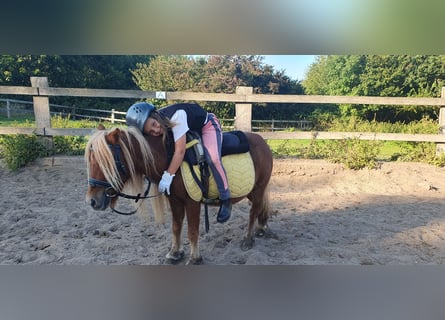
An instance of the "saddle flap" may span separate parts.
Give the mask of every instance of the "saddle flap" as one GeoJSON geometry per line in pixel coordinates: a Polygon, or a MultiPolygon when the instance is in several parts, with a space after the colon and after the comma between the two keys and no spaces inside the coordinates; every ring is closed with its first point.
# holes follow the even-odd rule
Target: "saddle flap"
{"type": "MultiPolygon", "coordinates": [[[[226,172],[232,199],[233,198],[246,196],[253,188],[255,179],[255,174],[253,161],[249,152],[245,153],[229,155],[223,157],[222,162],[226,172]]],[[[202,191],[196,182],[193,176],[189,165],[184,161],[181,165],[181,173],[187,192],[192,199],[196,201],[201,201],[203,197],[202,191]]],[[[209,179],[208,199],[219,199],[219,193],[212,174],[209,179]]],[[[196,176],[200,177],[199,166],[197,165],[192,166],[196,176]]]]}

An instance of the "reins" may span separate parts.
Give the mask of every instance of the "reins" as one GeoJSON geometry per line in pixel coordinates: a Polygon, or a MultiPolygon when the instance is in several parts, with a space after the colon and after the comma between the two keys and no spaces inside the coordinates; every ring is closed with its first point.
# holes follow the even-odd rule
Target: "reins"
{"type": "MultiPolygon", "coordinates": [[[[147,183],[147,187],[142,196],[141,193],[135,195],[131,195],[124,193],[120,191],[116,191],[108,182],[92,178],[88,178],[88,182],[92,187],[101,186],[106,188],[105,192],[105,196],[108,198],[122,197],[128,199],[135,200],[135,204],[140,200],[153,198],[161,195],[159,194],[149,196],[148,194],[150,190],[151,185],[151,181],[146,178],[147,183]]],[[[123,215],[132,215],[136,213],[138,209],[128,212],[123,212],[111,207],[109,208],[114,212],[123,215]]]]}

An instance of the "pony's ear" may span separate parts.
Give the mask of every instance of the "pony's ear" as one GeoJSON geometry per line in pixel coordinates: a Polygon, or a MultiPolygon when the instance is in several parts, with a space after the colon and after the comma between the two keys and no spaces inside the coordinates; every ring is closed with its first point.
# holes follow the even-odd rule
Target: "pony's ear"
{"type": "Polygon", "coordinates": [[[120,130],[119,128],[116,128],[107,135],[107,139],[109,143],[113,145],[118,144],[119,140],[120,130]]]}
{"type": "Polygon", "coordinates": [[[100,123],[97,128],[97,130],[105,130],[105,126],[101,123],[100,123]]]}

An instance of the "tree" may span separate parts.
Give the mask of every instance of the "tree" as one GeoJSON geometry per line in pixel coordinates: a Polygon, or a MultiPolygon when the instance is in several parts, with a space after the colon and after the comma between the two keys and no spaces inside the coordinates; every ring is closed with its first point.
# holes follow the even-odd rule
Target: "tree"
{"type": "MultiPolygon", "coordinates": [[[[445,78],[445,64],[444,56],[433,56],[419,55],[415,56],[403,55],[348,55],[344,56],[328,56],[317,60],[309,69],[307,78],[303,83],[306,93],[314,94],[369,96],[384,96],[403,97],[407,96],[438,97],[445,78]]],[[[342,116],[355,115],[367,119],[374,119],[384,121],[406,121],[417,120],[426,116],[435,117],[437,110],[429,107],[364,105],[340,105],[338,110],[342,116]]]]}
{"type": "Polygon", "coordinates": [[[328,85],[329,81],[327,69],[327,62],[328,56],[317,56],[314,61],[309,67],[306,77],[307,78],[301,82],[303,86],[306,94],[313,95],[329,95],[329,90],[328,85]]]}
{"type": "Polygon", "coordinates": [[[193,72],[194,64],[193,60],[185,56],[158,56],[146,63],[137,63],[136,68],[131,71],[134,83],[142,90],[151,91],[180,91],[178,90],[184,91],[191,90],[196,82],[195,78],[196,74],[193,72]]]}
{"type": "MultiPolygon", "coordinates": [[[[147,64],[143,63],[138,64],[136,69],[132,70],[134,80],[138,87],[144,90],[157,91],[187,91],[221,93],[235,93],[237,86],[253,86],[255,93],[287,93],[291,94],[302,93],[302,88],[299,83],[290,79],[281,72],[274,71],[273,67],[263,63],[263,57],[252,55],[212,55],[210,56],[194,58],[190,56],[158,56],[147,64]]],[[[208,110],[217,113],[220,118],[234,118],[234,103],[224,103],[208,102],[204,105],[208,110]]],[[[156,101],[157,106],[169,103],[168,101],[156,101]]],[[[266,105],[269,111],[274,109],[274,105],[266,105]]],[[[266,108],[264,104],[261,108],[264,112],[266,108]]],[[[281,111],[286,109],[281,107],[281,111]]]]}
{"type": "MultiPolygon", "coordinates": [[[[147,56],[90,55],[2,55],[0,58],[0,85],[30,86],[30,76],[48,77],[49,86],[58,87],[95,88],[114,89],[138,89],[133,81],[130,69],[134,68],[138,62],[147,62],[153,57],[147,56]]],[[[70,105],[74,104],[79,107],[85,106],[97,108],[105,108],[109,109],[110,105],[119,110],[126,109],[133,100],[123,99],[79,98],[71,97],[51,97],[51,103],[63,104],[70,105]]]]}

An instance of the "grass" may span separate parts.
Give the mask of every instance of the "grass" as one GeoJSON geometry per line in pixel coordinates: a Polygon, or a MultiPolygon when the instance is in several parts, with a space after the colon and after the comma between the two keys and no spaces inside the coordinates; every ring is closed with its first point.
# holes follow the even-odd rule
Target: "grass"
{"type": "MultiPolygon", "coordinates": [[[[268,140],[267,142],[272,151],[275,156],[303,157],[306,152],[305,151],[311,146],[312,140],[307,139],[305,140],[268,140]]],[[[382,161],[391,161],[395,159],[398,155],[402,154],[408,144],[405,142],[387,141],[383,141],[380,145],[379,151],[377,156],[377,160],[382,161]]],[[[325,143],[329,142],[329,140],[316,140],[321,143],[325,143]]]]}
{"type": "Polygon", "coordinates": [[[405,142],[386,141],[381,144],[381,146],[380,151],[378,155],[377,159],[383,161],[390,161],[394,159],[399,155],[403,153],[404,150],[407,143],[405,142]]]}
{"type": "Polygon", "coordinates": [[[18,116],[10,118],[0,115],[0,126],[8,127],[30,127],[34,126],[35,121],[34,117],[24,116],[18,116]]]}

